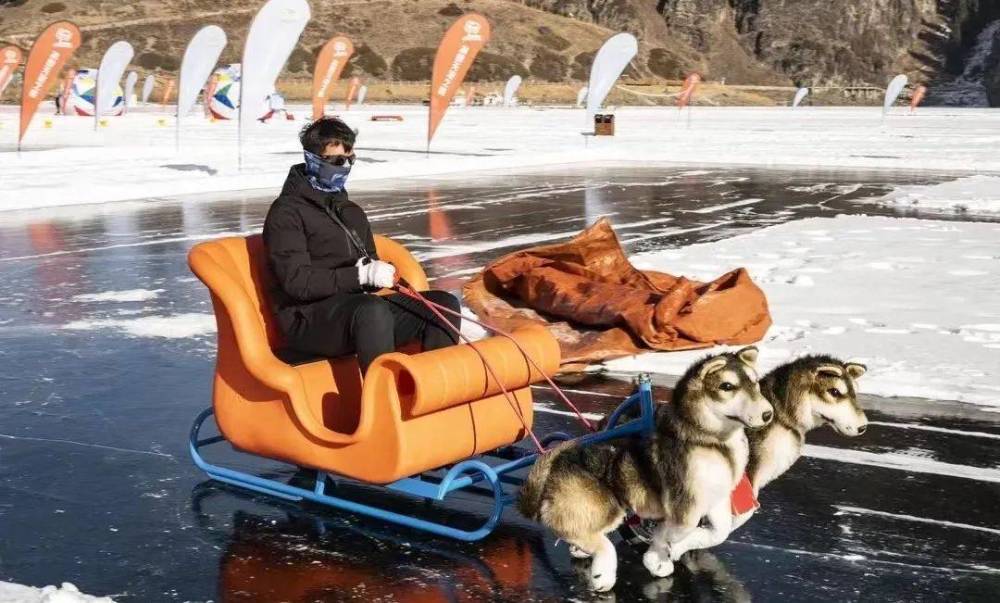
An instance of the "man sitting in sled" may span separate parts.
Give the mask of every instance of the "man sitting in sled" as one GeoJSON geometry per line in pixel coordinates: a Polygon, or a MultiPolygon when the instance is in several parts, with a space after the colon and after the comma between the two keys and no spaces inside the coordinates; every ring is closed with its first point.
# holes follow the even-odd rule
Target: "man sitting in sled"
{"type": "MultiPolygon", "coordinates": [[[[304,127],[300,134],[306,163],[292,166],[280,194],[269,209],[262,232],[276,286],[273,297],[279,324],[290,348],[296,352],[332,357],[355,353],[363,375],[376,357],[412,341],[419,341],[425,351],[456,344],[458,336],[419,302],[399,293],[380,296],[374,293],[395,284],[395,267],[378,259],[369,221],[363,208],[350,201],[344,185],[355,161],[353,149],[356,133],[338,118],[324,117],[304,127]]],[[[461,307],[456,297],[444,291],[427,291],[422,294],[430,301],[456,311],[461,307]]],[[[460,318],[446,314],[456,329],[460,327],[460,318]]]]}

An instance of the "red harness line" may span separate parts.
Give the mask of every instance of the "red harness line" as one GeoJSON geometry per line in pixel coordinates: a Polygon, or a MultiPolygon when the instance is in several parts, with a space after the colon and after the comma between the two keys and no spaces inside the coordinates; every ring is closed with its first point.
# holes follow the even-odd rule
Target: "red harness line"
{"type": "Polygon", "coordinates": [[[545,379],[565,404],[574,411],[577,416],[590,432],[596,431],[594,427],[564,393],[531,357],[515,338],[508,333],[501,330],[465,316],[460,313],[430,301],[416,291],[407,286],[401,281],[396,288],[402,294],[419,301],[423,304],[441,321],[474,349],[483,361],[485,367],[498,385],[540,452],[546,451],[539,440],[528,426],[518,406],[497,376],[487,360],[471,341],[444,316],[442,312],[457,316],[487,330],[505,337],[513,342],[522,355],[545,379]]]}

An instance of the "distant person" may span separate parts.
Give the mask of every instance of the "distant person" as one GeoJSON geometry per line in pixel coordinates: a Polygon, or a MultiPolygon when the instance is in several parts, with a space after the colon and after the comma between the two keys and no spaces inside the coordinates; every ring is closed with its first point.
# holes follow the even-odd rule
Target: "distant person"
{"type": "MultiPolygon", "coordinates": [[[[378,290],[393,287],[396,277],[396,267],[379,259],[366,211],[349,200],[345,184],[356,158],[353,150],[356,134],[340,118],[324,117],[304,127],[299,135],[306,161],[292,166],[279,197],[271,204],[264,224],[263,237],[275,283],[273,297],[279,325],[291,350],[330,358],[355,353],[364,375],[375,358],[412,341],[420,342],[424,351],[457,344],[457,335],[419,302],[401,294],[377,295],[378,290]]],[[[422,294],[429,300],[458,312],[460,305],[457,297],[445,291],[427,291],[422,294]]],[[[460,318],[447,315],[454,329],[460,328],[460,318]]]]}
{"type": "Polygon", "coordinates": [[[57,87],[55,96],[56,112],[57,115],[69,115],[69,103],[72,90],[72,85],[77,73],[75,69],[68,70],[64,79],[60,86],[57,87]]]}
{"type": "Polygon", "coordinates": [[[276,113],[280,113],[284,114],[285,118],[289,120],[294,119],[292,115],[288,113],[285,107],[285,99],[281,94],[276,91],[270,94],[267,98],[269,109],[268,113],[259,119],[262,123],[265,123],[271,119],[276,113]]]}
{"type": "Polygon", "coordinates": [[[213,116],[211,108],[211,101],[218,87],[219,75],[218,73],[213,73],[206,85],[204,92],[203,107],[205,119],[211,119],[213,116]]]}

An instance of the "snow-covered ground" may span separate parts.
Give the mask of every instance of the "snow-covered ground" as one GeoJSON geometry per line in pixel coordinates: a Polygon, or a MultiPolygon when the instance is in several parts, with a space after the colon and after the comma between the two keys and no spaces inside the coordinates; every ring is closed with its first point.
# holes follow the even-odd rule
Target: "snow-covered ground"
{"type": "MultiPolygon", "coordinates": [[[[615,137],[582,136],[588,130],[583,109],[555,108],[452,108],[438,131],[429,155],[424,155],[427,108],[412,106],[371,106],[342,113],[349,123],[360,130],[358,145],[362,162],[354,169],[353,181],[598,161],[664,161],[700,164],[728,164],[923,169],[969,172],[1000,172],[1000,111],[985,109],[920,109],[914,116],[899,107],[883,122],[880,108],[746,108],[694,107],[691,119],[671,107],[625,107],[617,109],[615,137]],[[370,121],[375,114],[401,115],[405,121],[370,121]]],[[[147,198],[191,193],[280,187],[290,164],[300,161],[296,133],[308,112],[304,106],[291,107],[299,120],[254,124],[244,143],[242,172],[238,166],[235,122],[208,122],[198,115],[186,118],[179,152],[175,147],[174,118],[152,107],[107,120],[108,126],[94,130],[91,118],[53,116],[45,106],[29,130],[21,156],[13,153],[18,115],[15,106],[0,107],[0,210],[147,198]]]]}
{"type": "MultiPolygon", "coordinates": [[[[746,266],[768,297],[774,324],[760,347],[762,367],[767,369],[798,355],[823,353],[861,360],[870,368],[859,384],[862,393],[956,400],[1000,407],[1000,224],[859,216],[840,216],[796,221],[717,242],[637,255],[632,259],[638,268],[659,270],[708,280],[736,266],[746,266]]],[[[609,362],[611,370],[648,371],[678,375],[705,351],[642,354],[609,362]]]]}
{"type": "Polygon", "coordinates": [[[71,583],[63,583],[61,587],[57,587],[50,585],[43,588],[38,588],[7,582],[0,581],[0,602],[5,603],[114,603],[110,597],[96,597],[80,593],[78,589],[71,583]]]}

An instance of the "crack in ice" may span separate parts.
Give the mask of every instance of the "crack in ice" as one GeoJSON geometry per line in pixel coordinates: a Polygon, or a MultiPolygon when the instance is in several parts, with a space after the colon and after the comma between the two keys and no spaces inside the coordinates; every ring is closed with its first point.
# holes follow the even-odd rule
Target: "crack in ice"
{"type": "Polygon", "coordinates": [[[19,440],[68,444],[109,450],[123,452],[148,455],[161,457],[176,461],[175,455],[157,452],[123,448],[99,444],[95,444],[62,439],[54,439],[24,436],[17,436],[10,434],[0,434],[0,438],[12,440],[19,440]]]}

